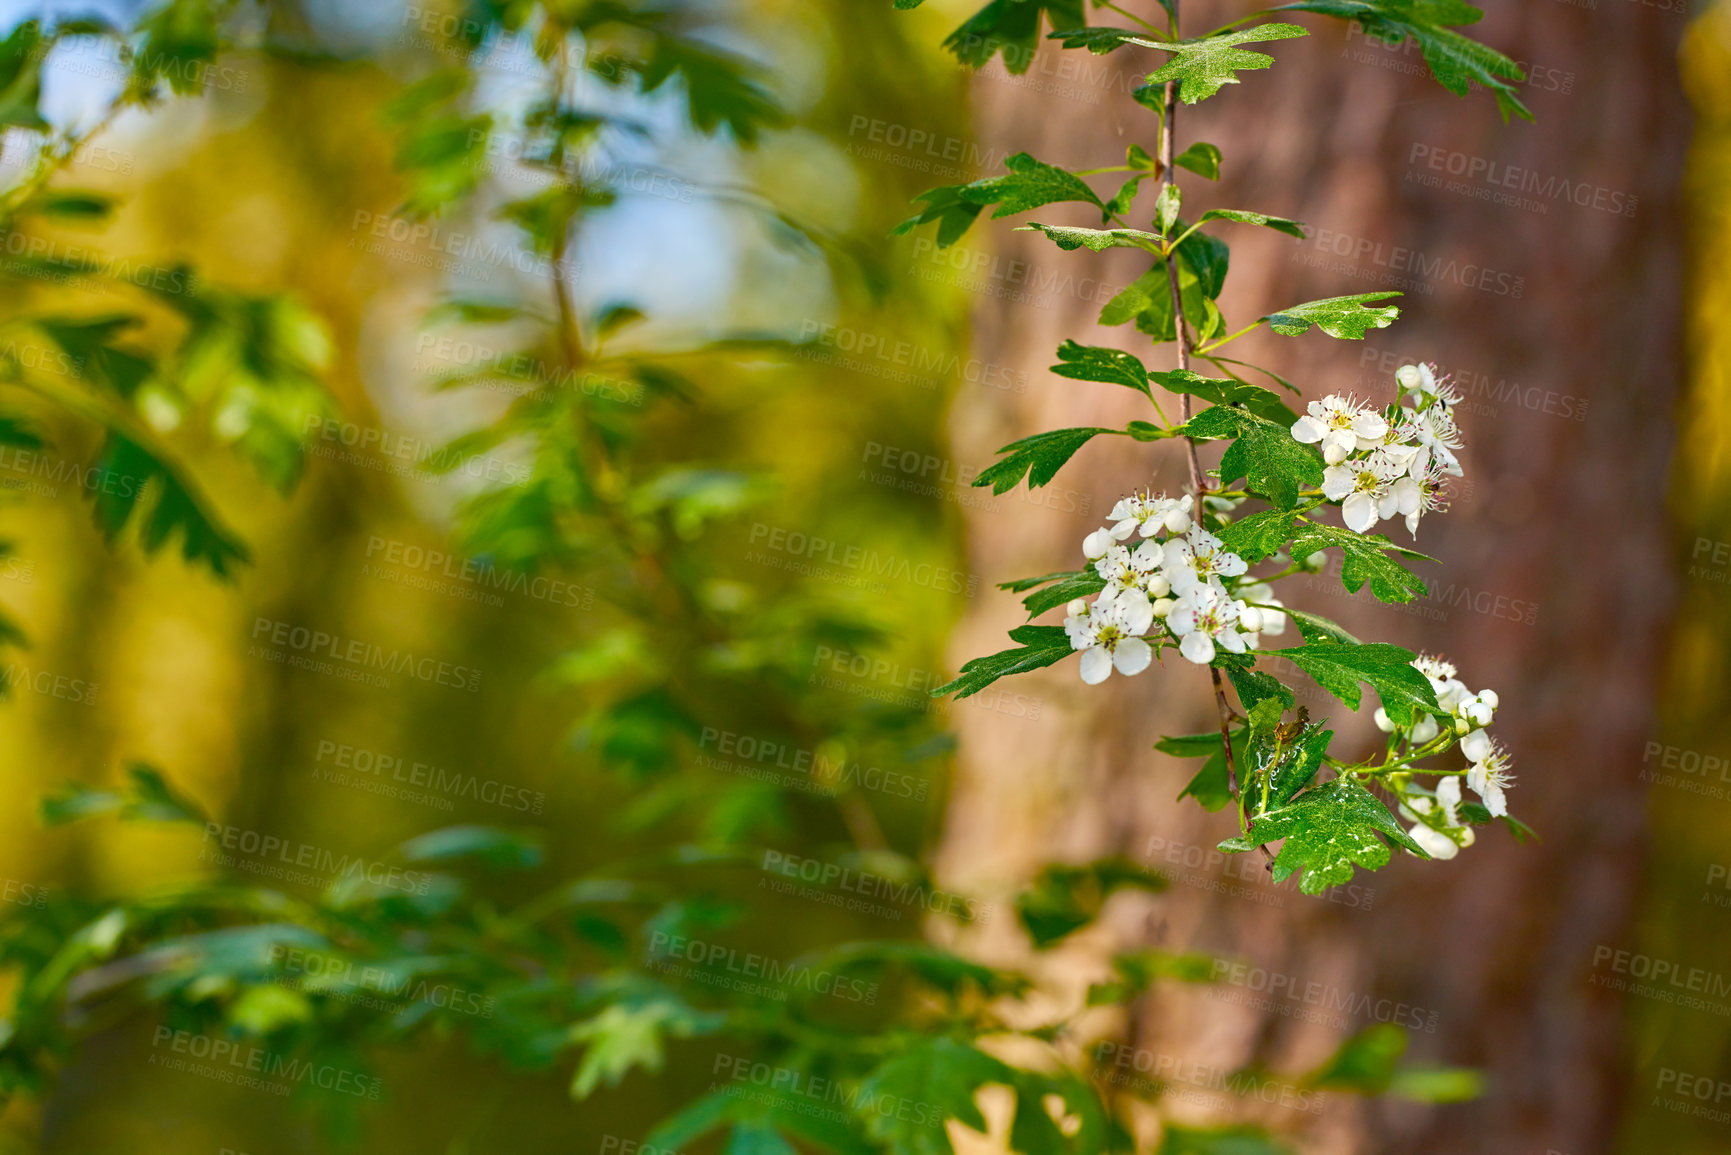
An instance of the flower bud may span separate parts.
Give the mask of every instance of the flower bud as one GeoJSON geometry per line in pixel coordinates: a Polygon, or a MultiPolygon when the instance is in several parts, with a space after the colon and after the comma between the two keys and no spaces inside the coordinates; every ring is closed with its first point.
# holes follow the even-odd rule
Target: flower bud
{"type": "Polygon", "coordinates": [[[1398,368],[1396,375],[1397,382],[1406,390],[1415,390],[1421,388],[1423,381],[1423,376],[1418,366],[1414,364],[1409,364],[1398,368]]]}
{"type": "Polygon", "coordinates": [[[1086,615],[1088,611],[1088,604],[1084,598],[1078,598],[1069,602],[1066,608],[1069,615],[1075,617],[1080,617],[1086,615]]]}
{"type": "Polygon", "coordinates": [[[1244,632],[1259,633],[1263,624],[1262,613],[1257,607],[1247,606],[1240,612],[1239,623],[1239,629],[1244,632]]]}
{"type": "Polygon", "coordinates": [[[1165,527],[1171,534],[1182,534],[1187,532],[1191,524],[1191,518],[1189,512],[1183,509],[1175,509],[1168,512],[1163,521],[1165,527]]]}
{"type": "Polygon", "coordinates": [[[1486,689],[1478,693],[1478,698],[1493,710],[1497,709],[1500,705],[1500,701],[1498,696],[1494,690],[1486,689]]]}
{"type": "Polygon", "coordinates": [[[1176,605],[1176,599],[1168,597],[1162,597],[1152,603],[1152,608],[1154,615],[1157,619],[1165,619],[1176,605]]]}
{"type": "Polygon", "coordinates": [[[1392,733],[1397,728],[1386,712],[1384,708],[1378,706],[1373,719],[1378,729],[1385,733],[1392,733]]]}
{"type": "Polygon", "coordinates": [[[1084,539],[1083,548],[1084,555],[1091,560],[1097,560],[1103,557],[1116,542],[1110,529],[1102,528],[1091,533],[1084,539]]]}
{"type": "Polygon", "coordinates": [[[1171,588],[1170,582],[1163,574],[1155,574],[1148,579],[1147,590],[1152,597],[1159,598],[1169,593],[1171,588]]]}
{"type": "Polygon", "coordinates": [[[1411,741],[1417,745],[1423,745],[1434,739],[1439,731],[1439,725],[1433,716],[1425,715],[1414,727],[1411,734],[1411,741]]]}
{"type": "Polygon", "coordinates": [[[1347,458],[1349,451],[1346,447],[1336,443],[1331,443],[1324,448],[1325,462],[1329,465],[1338,465],[1347,458]]]}

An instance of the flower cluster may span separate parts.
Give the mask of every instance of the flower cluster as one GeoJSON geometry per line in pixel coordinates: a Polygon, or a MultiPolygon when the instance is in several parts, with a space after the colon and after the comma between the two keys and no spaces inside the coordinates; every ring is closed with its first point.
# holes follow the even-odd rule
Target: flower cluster
{"type": "Polygon", "coordinates": [[[1112,523],[1087,535],[1082,548],[1105,586],[1093,604],[1079,598],[1069,603],[1065,629],[1073,649],[1082,651],[1081,678],[1089,684],[1099,684],[1115,671],[1130,676],[1144,671],[1152,661],[1154,644],[1176,644],[1182,656],[1197,664],[1210,664],[1219,646],[1237,654],[1259,644],[1261,636],[1284,633],[1285,617],[1267,584],[1236,584],[1248,568],[1243,559],[1226,550],[1222,541],[1192,521],[1193,496],[1177,498],[1141,493],[1122,499],[1110,513],[1112,523]],[[1139,536],[1133,549],[1127,542],[1139,536]]]}
{"type": "MultiPolygon", "coordinates": [[[[1429,681],[1441,707],[1451,715],[1453,731],[1469,764],[1464,774],[1453,774],[1439,780],[1434,797],[1408,796],[1403,807],[1407,817],[1417,823],[1410,833],[1434,858],[1453,858],[1460,847],[1473,843],[1472,827],[1463,824],[1459,814],[1463,785],[1477,795],[1493,818],[1508,815],[1505,792],[1512,784],[1507,751],[1491,739],[1488,729],[1499,705],[1498,694],[1488,689],[1474,693],[1458,678],[1455,666],[1439,658],[1423,655],[1412,663],[1429,681]],[[1427,817],[1440,818],[1443,830],[1426,824],[1427,817]]],[[[1435,742],[1441,730],[1435,718],[1424,717],[1403,734],[1414,750],[1435,742]]],[[[1387,733],[1396,730],[1384,710],[1377,710],[1376,724],[1387,733]]]]}
{"type": "Polygon", "coordinates": [[[1326,465],[1322,490],[1325,498],[1342,503],[1343,521],[1353,532],[1368,533],[1380,520],[1403,516],[1414,538],[1422,515],[1446,508],[1447,478],[1463,476],[1455,451],[1463,442],[1452,411],[1462,398],[1427,365],[1405,365],[1396,374],[1403,396],[1381,413],[1349,395],[1334,394],[1309,404],[1307,413],[1292,426],[1292,436],[1301,443],[1320,445],[1326,465]]]}

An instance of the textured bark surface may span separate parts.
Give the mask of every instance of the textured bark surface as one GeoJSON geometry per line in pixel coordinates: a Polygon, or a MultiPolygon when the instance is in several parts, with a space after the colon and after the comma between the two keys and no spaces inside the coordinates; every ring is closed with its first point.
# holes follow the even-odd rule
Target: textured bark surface
{"type": "MultiPolygon", "coordinates": [[[[1396,364],[1433,359],[1461,378],[1469,491],[1421,529],[1433,596],[1404,609],[1346,595],[1332,575],[1289,583],[1283,597],[1367,635],[1454,658],[1470,687],[1496,687],[1504,705],[1495,731],[1516,755],[1515,807],[1544,837],[1525,847],[1495,829],[1450,865],[1403,860],[1323,900],[1272,887],[1251,862],[1208,856],[1232,821],[1174,801],[1192,768],[1150,750],[1161,733],[1194,733],[1213,725],[1205,674],[1178,661],[1086,694],[1068,664],[1016,687],[1045,701],[1036,723],[958,708],[963,757],[943,853],[949,876],[982,885],[1025,877],[1041,862],[1124,850],[1173,874],[1169,894],[1114,908],[1111,930],[1071,949],[1062,972],[1074,982],[1118,947],[1153,944],[1237,956],[1256,967],[1219,985],[1159,994],[1130,1033],[1182,1084],[1192,1061],[1229,1069],[1259,1059],[1291,1068],[1317,1059],[1346,1031],[1393,1019],[1411,1027],[1415,1058],[1485,1068],[1493,1086],[1483,1103],[1461,1109],[1332,1100],[1320,1115],[1206,1097],[1174,1103],[1178,1117],[1252,1114],[1309,1132],[1309,1149],[1332,1152],[1609,1152],[1626,1090],[1618,997],[1593,983],[1594,947],[1628,945],[1642,866],[1644,798],[1638,772],[1672,593],[1663,497],[1679,373],[1680,208],[1674,200],[1689,129],[1674,63],[1682,16],[1627,0],[1600,0],[1596,9],[1537,2],[1492,12],[1475,34],[1532,66],[1527,96],[1539,123],[1502,126],[1486,93],[1458,101],[1423,75],[1420,57],[1308,17],[1311,38],[1274,47],[1277,67],[1180,116],[1180,143],[1215,141],[1227,158],[1219,186],[1184,175],[1189,201],[1294,215],[1314,228],[1305,243],[1238,228],[1224,309],[1234,328],[1279,305],[1385,287],[1406,290],[1404,319],[1362,343],[1255,336],[1235,353],[1289,377],[1311,397],[1350,389],[1385,404],[1396,364]]],[[[952,423],[959,458],[986,462],[996,446],[1034,431],[1143,417],[1129,391],[1062,381],[1044,372],[1064,336],[1149,352],[1135,332],[1097,328],[1099,291],[1048,277],[1098,275],[1115,288],[1142,270],[1119,255],[1060,254],[1043,239],[996,226],[967,240],[999,256],[979,277],[978,355],[1029,373],[1032,389],[963,401],[952,423]]],[[[1113,163],[1132,141],[1155,150],[1156,122],[1126,95],[1154,58],[1045,55],[1021,82],[993,70],[975,82],[980,135],[998,156],[1024,147],[1042,159],[1079,168],[1113,163]]],[[[1080,539],[1119,495],[1149,481],[1176,491],[1185,479],[1179,450],[1115,440],[1086,448],[1057,482],[1093,499],[1089,514],[1034,513],[1010,496],[971,516],[972,566],[985,583],[1078,565],[1080,539]]],[[[1009,595],[988,594],[957,636],[952,659],[998,650],[1018,608],[1009,595]]],[[[1350,738],[1370,733],[1319,693],[1306,703],[1350,738]]],[[[1241,10],[1189,3],[1186,31],[1208,28],[1241,10]]],[[[1056,206],[1033,219],[1094,225],[1056,206]]]]}

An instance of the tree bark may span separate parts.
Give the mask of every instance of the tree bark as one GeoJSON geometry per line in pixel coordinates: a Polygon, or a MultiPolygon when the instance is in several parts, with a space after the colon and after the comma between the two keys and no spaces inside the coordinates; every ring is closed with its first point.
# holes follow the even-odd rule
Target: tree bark
{"type": "MultiPolygon", "coordinates": [[[[1592,983],[1595,946],[1628,944],[1644,846],[1642,758],[1673,591],[1664,497],[1679,382],[1680,177],[1690,124],[1673,63],[1684,16],[1626,0],[1600,0],[1596,9],[1557,2],[1498,11],[1470,32],[1529,66],[1525,96],[1538,123],[1503,126],[1487,93],[1457,100],[1424,75],[1421,55],[1306,16],[1310,39],[1272,46],[1276,68],[1179,115],[1179,145],[1212,140],[1226,155],[1218,186],[1184,173],[1189,218],[1211,204],[1296,216],[1312,228],[1306,242],[1239,227],[1224,308],[1233,329],[1284,304],[1385,288],[1405,290],[1402,321],[1360,343],[1258,334],[1234,353],[1295,381],[1309,398],[1349,390],[1387,404],[1398,364],[1432,359],[1457,376],[1469,483],[1450,512],[1422,525],[1431,596],[1404,609],[1345,594],[1334,572],[1286,583],[1285,601],[1335,618],[1359,634],[1452,658],[1471,688],[1495,687],[1503,703],[1494,732],[1515,754],[1514,808],[1543,838],[1525,846],[1492,827],[1450,864],[1402,859],[1322,899],[1271,886],[1256,859],[1212,854],[1233,823],[1175,798],[1194,768],[1150,749],[1159,736],[1213,727],[1207,676],[1179,660],[1086,693],[1067,664],[1020,687],[1052,703],[1035,726],[1006,727],[990,711],[956,710],[963,758],[941,857],[950,877],[980,885],[1027,877],[1041,862],[1126,851],[1172,875],[1165,896],[1114,908],[1109,935],[1067,952],[1071,978],[1100,968],[1108,951],[1141,944],[1207,951],[1246,962],[1214,986],[1158,994],[1128,1033],[1182,1077],[1191,1061],[1229,1070],[1257,1060],[1292,1069],[1318,1060],[1345,1034],[1390,1019],[1411,1028],[1413,1058],[1482,1068],[1491,1082],[1482,1102],[1452,1109],[1332,1099],[1321,1115],[1220,1101],[1172,1103],[1175,1117],[1253,1116],[1306,1133],[1326,1152],[1609,1152],[1625,1094],[1620,998],[1592,983]]],[[[1120,254],[1060,254],[1042,237],[982,225],[966,242],[1027,265],[1029,293],[982,292],[975,319],[979,357],[1028,372],[1029,391],[972,397],[956,409],[952,432],[961,458],[986,461],[996,446],[1038,430],[1146,417],[1130,392],[1060,380],[1045,372],[1061,339],[1120,345],[1168,368],[1175,349],[1095,322],[1107,294],[1047,278],[1085,271],[1120,287],[1146,268],[1120,254]]],[[[1020,81],[994,67],[975,82],[981,135],[992,156],[1026,149],[1043,160],[1080,169],[1115,163],[1131,142],[1156,151],[1158,120],[1126,95],[1159,55],[1062,56],[1047,49],[1020,81]]],[[[982,584],[1079,565],[1079,541],[1120,495],[1148,483],[1180,491],[1186,472],[1179,448],[1104,438],[1083,451],[1057,481],[1092,498],[1087,515],[1032,516],[1008,497],[970,516],[972,565],[982,584]]],[[[982,597],[956,638],[952,660],[998,650],[1019,606],[999,595],[982,597]]],[[[1371,728],[1319,693],[1303,701],[1350,740],[1370,741],[1371,728]]],[[[1185,33],[1193,35],[1241,14],[1242,6],[1186,4],[1185,33]]],[[[1052,208],[1034,219],[1098,225],[1052,208]]],[[[1145,227],[1153,199],[1145,193],[1130,224],[1145,227]]],[[[1017,949],[1000,930],[996,952],[1017,949]]]]}

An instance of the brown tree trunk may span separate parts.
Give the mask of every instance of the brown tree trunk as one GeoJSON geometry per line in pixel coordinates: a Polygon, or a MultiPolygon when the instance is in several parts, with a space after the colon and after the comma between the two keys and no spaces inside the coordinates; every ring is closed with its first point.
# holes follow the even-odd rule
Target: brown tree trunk
{"type": "MultiPolygon", "coordinates": [[[[1663,496],[1678,383],[1680,236],[1677,188],[1689,125],[1673,62],[1683,16],[1631,0],[1497,10],[1474,33],[1526,63],[1536,124],[1501,125],[1488,94],[1457,100],[1424,75],[1415,45],[1394,50],[1334,23],[1308,19],[1310,39],[1273,46],[1276,67],[1179,116],[1179,143],[1212,140],[1225,152],[1224,180],[1182,179],[1190,202],[1294,215],[1313,227],[1307,242],[1239,228],[1224,308],[1234,328],[1283,304],[1382,288],[1405,289],[1403,320],[1362,343],[1255,336],[1237,354],[1293,379],[1309,398],[1349,389],[1387,403],[1396,365],[1430,359],[1458,375],[1470,488],[1422,529],[1432,595],[1406,610],[1347,595],[1333,575],[1290,583],[1285,598],[1371,636],[1455,659],[1467,684],[1500,691],[1497,736],[1513,750],[1520,781],[1511,801],[1544,841],[1526,846],[1491,828],[1452,864],[1403,859],[1323,899],[1271,886],[1252,861],[1209,854],[1233,823],[1174,799],[1194,767],[1151,751],[1160,734],[1199,732],[1213,725],[1206,676],[1180,661],[1085,693],[1069,664],[1018,687],[1048,702],[1037,725],[1008,727],[990,711],[958,709],[963,757],[943,853],[949,877],[981,886],[1026,877],[1040,862],[1126,850],[1174,877],[1167,895],[1112,912],[1116,939],[1070,950],[1082,972],[1129,945],[1203,950],[1245,961],[1215,986],[1159,994],[1132,1034],[1179,1085],[1202,1063],[1229,1070],[1260,1059],[1290,1070],[1317,1060],[1345,1033],[1389,1019],[1411,1027],[1414,1058],[1485,1069],[1491,1086],[1482,1103],[1453,1109],[1332,1100],[1319,1115],[1221,1100],[1172,1103],[1178,1118],[1256,1115],[1309,1133],[1314,1151],[1585,1154],[1610,1150],[1625,1094],[1620,998],[1591,983],[1596,946],[1627,946],[1643,852],[1643,792],[1637,776],[1672,592],[1663,496]]],[[[1024,290],[981,292],[976,335],[981,358],[1028,372],[1032,389],[966,400],[953,418],[958,456],[983,462],[999,444],[1034,431],[1144,416],[1130,392],[1060,380],[1045,371],[1063,337],[1150,352],[1137,333],[1095,325],[1103,295],[1066,273],[1124,285],[1144,268],[1117,255],[1060,254],[1042,238],[997,227],[966,242],[998,249],[995,271],[1024,290]]],[[[975,82],[981,134],[993,157],[1023,149],[1077,169],[1114,163],[1131,142],[1156,150],[1157,120],[1127,97],[1156,56],[1061,57],[1047,50],[1024,81],[993,69],[975,82]]],[[[1179,450],[1113,439],[1087,447],[1057,481],[1092,498],[1088,515],[1034,514],[1010,497],[971,517],[972,562],[982,584],[1079,565],[1079,541],[1119,496],[1150,481],[1176,492],[1186,480],[1179,450]]],[[[955,641],[954,659],[998,650],[1019,606],[998,593],[983,597],[955,641]]],[[[1185,29],[1193,34],[1240,14],[1241,7],[1186,2],[1185,29]]],[[[1306,702],[1350,738],[1371,732],[1320,693],[1306,702]]],[[[1035,219],[1097,225],[1054,208],[1035,219]]]]}

